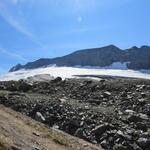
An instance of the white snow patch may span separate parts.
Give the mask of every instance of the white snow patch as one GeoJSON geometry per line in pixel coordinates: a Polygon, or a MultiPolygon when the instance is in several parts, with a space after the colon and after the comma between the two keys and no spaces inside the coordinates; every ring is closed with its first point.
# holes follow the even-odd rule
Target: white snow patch
{"type": "Polygon", "coordinates": [[[127,64],[130,62],[122,62],[124,63],[118,62],[114,62],[110,67],[109,65],[109,69],[128,69],[127,66],[127,64]]]}
{"type": "Polygon", "coordinates": [[[81,68],[94,69],[122,69],[120,70],[124,69],[122,70],[128,69],[127,66],[128,63],[131,63],[129,62],[114,62],[112,65],[103,67],[97,66],[86,66],[76,65],[73,67],[81,68]]]}
{"type": "Polygon", "coordinates": [[[148,74],[150,74],[150,70],[147,70],[143,69],[141,70],[140,71],[140,72],[148,74]]]}

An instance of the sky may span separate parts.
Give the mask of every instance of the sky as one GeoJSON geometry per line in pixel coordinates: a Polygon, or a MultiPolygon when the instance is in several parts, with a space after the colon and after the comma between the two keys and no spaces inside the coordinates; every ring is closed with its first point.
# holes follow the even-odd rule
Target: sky
{"type": "Polygon", "coordinates": [[[0,73],[6,72],[13,66],[19,63],[24,64],[40,58],[49,58],[61,56],[68,54],[76,50],[89,48],[100,47],[112,44],[124,49],[134,46],[150,45],[150,0],[0,0],[0,73]]]}

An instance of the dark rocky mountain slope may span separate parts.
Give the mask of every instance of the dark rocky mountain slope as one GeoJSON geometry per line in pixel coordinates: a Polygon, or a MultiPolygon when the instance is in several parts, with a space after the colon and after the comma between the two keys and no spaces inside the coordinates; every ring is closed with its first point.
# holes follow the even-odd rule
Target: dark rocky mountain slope
{"type": "Polygon", "coordinates": [[[32,69],[41,67],[45,67],[52,64],[56,64],[58,66],[74,66],[78,65],[83,66],[97,66],[104,67],[109,66],[116,62],[122,62],[120,63],[128,62],[127,64],[127,68],[130,69],[138,70],[141,69],[150,69],[150,47],[148,46],[143,46],[139,48],[135,46],[129,49],[123,50],[113,45],[110,45],[105,47],[99,48],[88,49],[82,50],[77,51],[70,54],[62,57],[52,58],[42,58],[33,62],[30,62],[24,65],[21,65],[19,64],[15,66],[10,69],[10,72],[16,71],[22,69],[32,69]]]}

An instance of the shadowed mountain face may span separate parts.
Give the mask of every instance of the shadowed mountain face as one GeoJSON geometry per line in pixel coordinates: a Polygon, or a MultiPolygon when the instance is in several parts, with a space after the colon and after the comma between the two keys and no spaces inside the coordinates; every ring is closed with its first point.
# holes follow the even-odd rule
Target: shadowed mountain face
{"type": "Polygon", "coordinates": [[[129,48],[131,49],[122,50],[117,47],[113,45],[111,45],[104,47],[100,48],[96,48],[90,49],[80,50],[65,56],[56,58],[48,59],[50,58],[42,58],[33,62],[30,62],[24,65],[21,65],[19,64],[15,66],[10,69],[10,72],[16,71],[22,69],[32,69],[41,67],[45,67],[52,64],[56,64],[58,66],[74,66],[78,65],[83,66],[95,66],[104,67],[109,66],[116,62],[122,62],[120,63],[128,62],[127,64],[127,68],[130,69],[138,70],[141,69],[150,69],[150,47],[148,46],[143,46],[139,48],[134,46],[135,47],[129,48]]]}

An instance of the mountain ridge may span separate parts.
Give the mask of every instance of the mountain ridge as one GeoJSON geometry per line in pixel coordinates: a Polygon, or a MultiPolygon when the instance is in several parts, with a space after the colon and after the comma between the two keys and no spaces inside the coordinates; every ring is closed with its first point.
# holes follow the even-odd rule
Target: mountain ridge
{"type": "Polygon", "coordinates": [[[43,67],[45,67],[49,65],[55,64],[58,66],[78,66],[76,65],[85,66],[95,66],[104,67],[109,66],[116,62],[122,62],[120,63],[128,62],[127,64],[127,68],[130,69],[136,70],[143,69],[150,69],[150,47],[145,45],[138,48],[139,47],[134,46],[128,49],[121,49],[114,45],[110,45],[106,46],[98,48],[94,48],[79,50],[67,55],[61,57],[51,58],[41,58],[37,60],[32,62],[28,62],[27,64],[23,65],[19,64],[11,68],[9,71],[10,72],[16,71],[22,69],[33,69],[43,67]]]}

